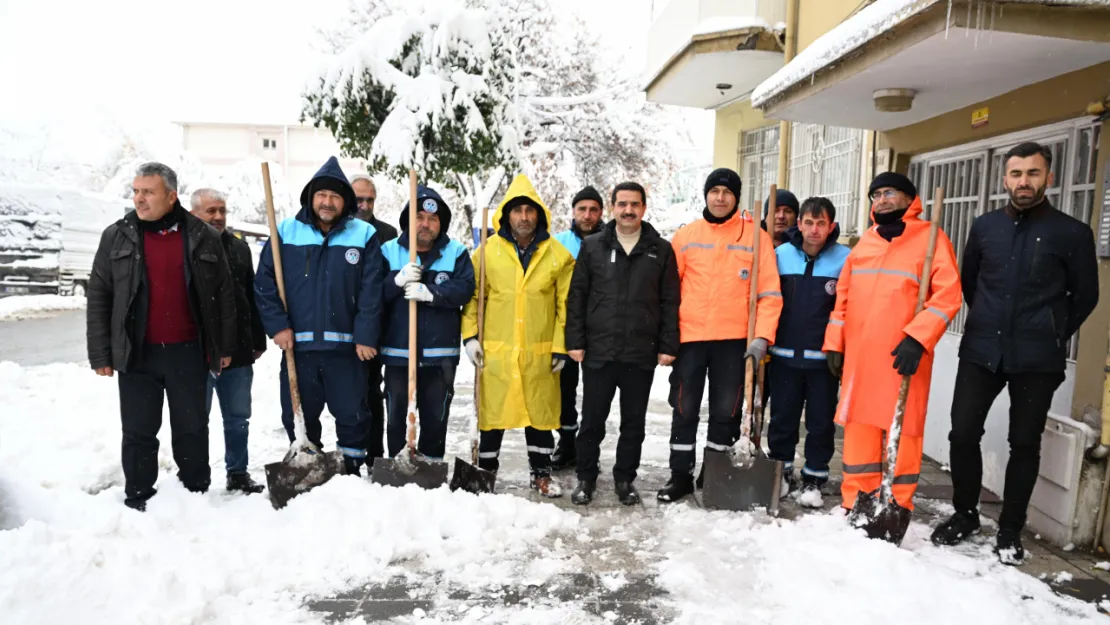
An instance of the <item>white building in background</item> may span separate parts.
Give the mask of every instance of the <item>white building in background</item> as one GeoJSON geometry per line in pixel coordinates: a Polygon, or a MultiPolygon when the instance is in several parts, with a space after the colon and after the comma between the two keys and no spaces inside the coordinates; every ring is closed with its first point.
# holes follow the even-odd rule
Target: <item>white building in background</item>
{"type": "MultiPolygon", "coordinates": [[[[182,148],[196,157],[205,168],[213,170],[233,166],[247,159],[262,159],[281,165],[289,188],[295,199],[303,187],[330,156],[341,156],[338,143],[327,129],[299,123],[258,123],[223,121],[177,121],[182,130],[182,148]]],[[[340,165],[349,178],[353,173],[365,170],[365,160],[340,158],[340,165]]]]}

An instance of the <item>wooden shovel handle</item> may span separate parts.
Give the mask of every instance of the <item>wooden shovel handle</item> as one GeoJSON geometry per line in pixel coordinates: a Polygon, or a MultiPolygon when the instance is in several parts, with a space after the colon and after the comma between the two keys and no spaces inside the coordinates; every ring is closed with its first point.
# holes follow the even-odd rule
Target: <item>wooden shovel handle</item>
{"type": "MultiPolygon", "coordinates": [[[[411,453],[415,453],[416,427],[415,401],[417,382],[417,300],[409,300],[408,355],[408,390],[407,445],[411,453]]],[[[417,238],[416,233],[417,213],[417,175],[415,169],[409,169],[410,197],[408,224],[409,261],[414,264],[417,260],[417,238]]]]}
{"type": "MultiPolygon", "coordinates": [[[[284,310],[288,311],[281,253],[281,245],[277,227],[275,208],[273,198],[270,174],[268,162],[262,162],[261,166],[265,197],[267,218],[270,232],[270,248],[272,255],[277,288],[284,310]]],[[[294,425],[295,437],[299,440],[305,432],[305,427],[298,383],[293,348],[283,350],[286,362],[290,393],[291,403],[294,415],[294,425]]]]}

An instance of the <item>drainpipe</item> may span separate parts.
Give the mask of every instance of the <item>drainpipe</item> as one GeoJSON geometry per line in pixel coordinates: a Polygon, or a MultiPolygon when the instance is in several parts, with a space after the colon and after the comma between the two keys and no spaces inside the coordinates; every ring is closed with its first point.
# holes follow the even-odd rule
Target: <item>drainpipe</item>
{"type": "MultiPolygon", "coordinates": [[[[791,142],[791,125],[790,121],[782,120],[780,124],[780,130],[777,181],[777,187],[781,189],[789,189],[789,153],[791,142]]],[[[791,62],[797,51],[797,32],[799,4],[800,0],[787,0],[784,59],[785,64],[791,62]]]]}

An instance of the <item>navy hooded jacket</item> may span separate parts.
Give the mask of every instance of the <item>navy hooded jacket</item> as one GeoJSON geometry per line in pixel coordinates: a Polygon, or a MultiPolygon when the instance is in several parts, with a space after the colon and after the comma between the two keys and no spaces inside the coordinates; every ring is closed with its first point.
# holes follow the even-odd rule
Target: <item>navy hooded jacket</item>
{"type": "MultiPolygon", "coordinates": [[[[423,270],[421,281],[433,295],[432,303],[417,302],[417,332],[418,366],[440,365],[445,361],[459,363],[461,336],[461,309],[475,294],[475,275],[472,261],[466,247],[446,236],[450,227],[451,211],[436,191],[420,185],[417,190],[417,202],[422,211],[438,213],[440,220],[440,234],[427,253],[418,253],[417,260],[423,270]]],[[[408,207],[401,214],[400,224],[402,231],[399,237],[385,243],[382,249],[387,268],[384,284],[385,316],[385,333],[381,351],[383,363],[388,366],[407,366],[409,303],[404,296],[404,289],[396,285],[395,276],[409,260],[408,207]]]]}
{"type": "Polygon", "coordinates": [[[776,365],[781,363],[800,368],[826,368],[826,356],[822,350],[826,327],[836,302],[836,285],[850,250],[847,246],[838,243],[839,226],[834,226],[824,246],[813,260],[809,259],[803,249],[803,235],[795,226],[785,233],[787,241],[775,249],[783,299],[783,305],[774,345],[769,349],[776,365]]]}
{"type": "Polygon", "coordinates": [[[376,348],[379,344],[384,264],[373,225],[355,218],[357,207],[355,195],[336,158],[331,156],[305,187],[300,197],[301,209],[295,217],[284,219],[278,227],[286,293],[289,309],[287,313],[279,297],[270,240],[263,249],[255,282],[256,299],[265,332],[271,337],[288,328],[293,328],[296,350],[353,350],[355,344],[376,348]],[[343,213],[326,235],[318,228],[312,206],[314,184],[323,179],[331,188],[337,185],[344,200],[343,213]]]}

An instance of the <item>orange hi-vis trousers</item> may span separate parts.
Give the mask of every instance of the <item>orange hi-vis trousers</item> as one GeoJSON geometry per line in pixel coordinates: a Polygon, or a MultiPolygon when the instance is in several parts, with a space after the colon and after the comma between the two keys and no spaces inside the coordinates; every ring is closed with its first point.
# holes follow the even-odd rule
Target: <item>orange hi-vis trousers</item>
{"type": "MultiPolygon", "coordinates": [[[[844,428],[843,461],[842,506],[846,509],[853,509],[858,492],[870,493],[878,491],[881,485],[883,460],[886,452],[885,431],[869,425],[849,422],[844,428]]],[[[900,438],[893,487],[893,496],[899,505],[909,510],[914,510],[912,499],[918,484],[923,452],[923,437],[911,437],[904,434],[900,438]]]]}

